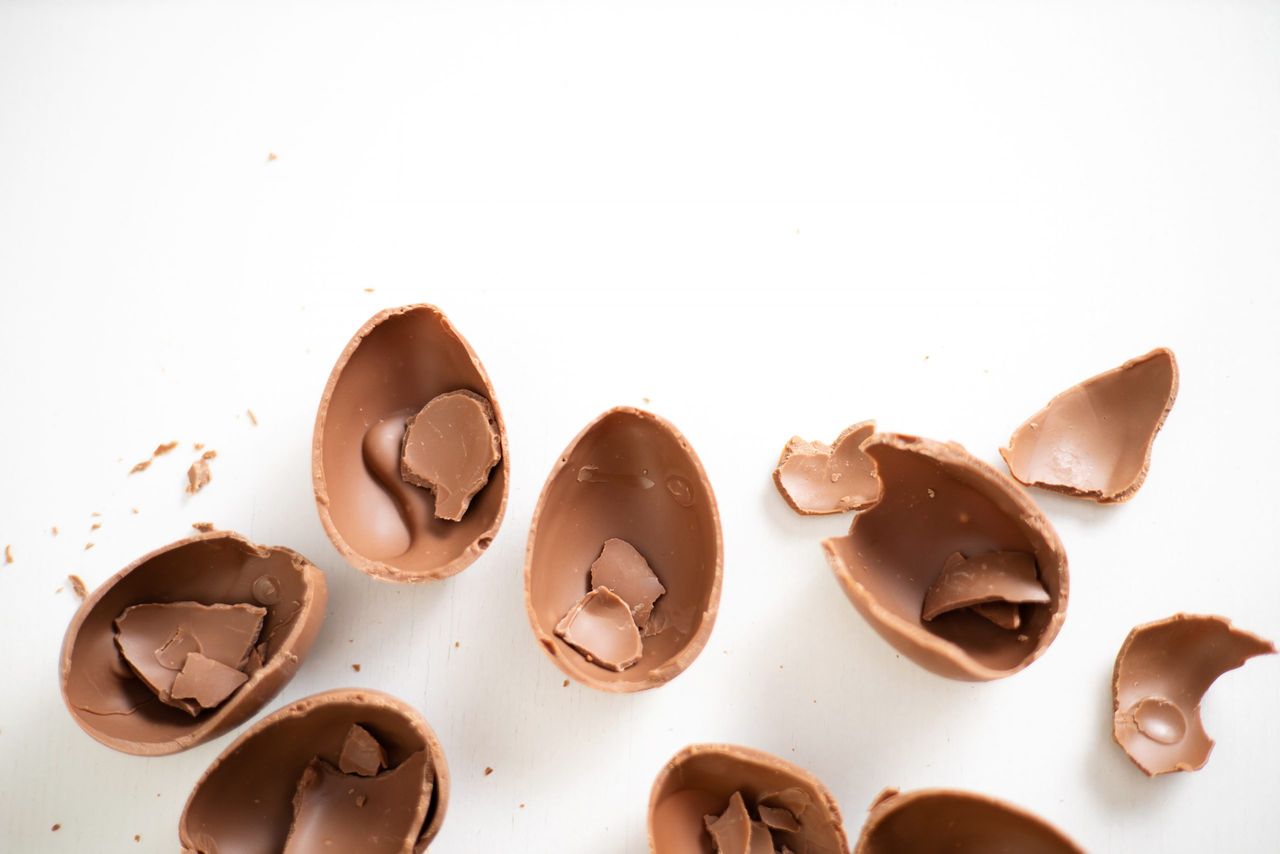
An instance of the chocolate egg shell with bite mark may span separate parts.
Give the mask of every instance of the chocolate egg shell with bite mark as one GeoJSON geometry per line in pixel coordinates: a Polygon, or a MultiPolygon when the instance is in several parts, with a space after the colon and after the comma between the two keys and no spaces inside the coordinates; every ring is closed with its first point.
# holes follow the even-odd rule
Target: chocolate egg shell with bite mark
{"type": "Polygon", "coordinates": [[[919,852],[945,851],[957,854],[989,854],[993,852],[1017,852],[1021,854],[1083,854],[1083,849],[1052,825],[1037,816],[1018,807],[978,793],[945,789],[926,789],[903,793],[889,789],[881,793],[873,804],[854,851],[858,854],[915,854],[919,852]]]}
{"type": "Polygon", "coordinates": [[[735,792],[740,793],[750,810],[758,810],[762,799],[776,809],[783,808],[798,821],[798,830],[772,829],[773,844],[812,854],[848,854],[849,844],[842,826],[843,819],[834,797],[820,781],[805,770],[768,753],[750,748],[727,744],[693,744],[679,751],[660,771],[652,787],[648,811],[649,846],[652,854],[711,854],[712,850],[703,817],[721,815],[735,792]]]}
{"type": "MultiPolygon", "coordinates": [[[[424,778],[394,793],[396,804],[358,803],[368,811],[372,822],[391,805],[401,812],[410,811],[411,825],[400,842],[403,851],[423,852],[439,832],[449,800],[449,774],[443,751],[434,732],[416,710],[393,697],[376,691],[347,689],[313,695],[278,710],[250,727],[209,766],[192,790],[180,819],[179,836],[184,853],[213,852],[220,854],[251,854],[283,850],[294,823],[294,799],[305,771],[318,760],[332,772],[338,765],[347,738],[354,724],[374,737],[386,754],[388,769],[373,777],[350,777],[352,788],[375,784],[400,768],[419,768],[425,756],[424,778]]],[[[359,839],[373,829],[346,822],[338,828],[351,834],[348,845],[333,850],[360,850],[359,839]]]]}
{"type": "Polygon", "coordinates": [[[234,532],[213,532],[177,541],[138,559],[99,587],[83,604],[67,630],[62,650],[60,679],[63,698],[76,723],[97,741],[123,752],[141,755],[161,755],[181,751],[220,735],[255,715],[294,675],[318,634],[328,598],[324,574],[299,554],[286,548],[257,546],[234,532]],[[161,603],[201,603],[205,605],[249,605],[267,611],[256,641],[261,648],[261,663],[224,702],[195,716],[162,701],[130,668],[117,647],[115,621],[131,606],[161,603]]]}
{"type": "Polygon", "coordinates": [[[332,542],[351,564],[378,579],[403,582],[421,582],[445,578],[465,569],[490,545],[503,519],[508,493],[509,463],[506,433],[501,411],[485,370],[473,350],[440,310],[430,305],[410,305],[382,311],[362,326],[345,348],[332,371],[319,404],[314,431],[312,463],[314,493],[321,520],[332,542]],[[465,392],[486,402],[500,448],[500,459],[488,473],[487,483],[470,498],[459,521],[437,518],[436,497],[430,489],[409,482],[403,477],[401,460],[406,423],[437,398],[452,392],[465,392]]]}
{"type": "Polygon", "coordinates": [[[608,410],[585,427],[560,456],[547,479],[531,521],[524,573],[526,605],[534,635],[555,664],[567,675],[591,687],[610,692],[638,691],[662,685],[686,669],[706,644],[717,614],[721,586],[723,550],[718,512],[712,488],[693,449],[672,424],[653,414],[627,406],[608,410]],[[561,620],[589,591],[591,566],[601,555],[605,542],[615,538],[625,541],[643,556],[666,591],[654,603],[643,641],[643,653],[638,662],[617,673],[596,665],[554,632],[561,620]]]}
{"type": "Polygon", "coordinates": [[[883,488],[878,501],[853,519],[849,534],[822,542],[829,564],[848,597],[873,628],[902,654],[931,671],[950,678],[974,681],[992,680],[1016,673],[1040,656],[1056,636],[1065,617],[1068,595],[1067,557],[1056,532],[1021,486],[958,446],[900,434],[876,434],[864,441],[863,450],[875,461],[883,488]],[[925,595],[954,552],[970,557],[991,552],[1018,552],[1032,555],[1049,602],[1024,606],[1018,631],[1005,629],[971,609],[955,610],[925,622],[921,617],[925,595]]]}

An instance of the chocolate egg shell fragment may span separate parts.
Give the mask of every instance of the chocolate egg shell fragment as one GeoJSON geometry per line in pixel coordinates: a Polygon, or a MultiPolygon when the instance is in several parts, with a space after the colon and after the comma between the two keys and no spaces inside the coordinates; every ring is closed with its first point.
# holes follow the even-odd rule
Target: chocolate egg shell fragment
{"type": "Polygon", "coordinates": [[[1089,379],[1059,394],[1015,431],[1002,454],[1014,478],[1023,483],[1106,504],[1127,501],[1139,490],[1147,475],[1153,443],[1175,401],[1178,387],[1178,370],[1173,353],[1163,347],[1089,379]]]}
{"type": "Polygon", "coordinates": [[[470,565],[490,544],[502,521],[508,493],[509,466],[506,433],[498,403],[479,359],[441,311],[430,305],[413,305],[381,311],[358,331],[341,354],[324,390],[317,414],[313,445],[313,487],[322,523],[337,548],[352,565],[379,579],[407,582],[429,581],[453,575],[470,565]],[[452,431],[445,441],[406,445],[406,428],[418,420],[427,429],[418,433],[419,440],[435,429],[452,431]],[[422,459],[419,452],[440,454],[449,448],[457,452],[449,458],[422,459]],[[494,452],[499,458],[489,469],[494,452]]]}
{"type": "Polygon", "coordinates": [[[1017,854],[1083,854],[1083,849],[1049,823],[1031,813],[993,798],[965,791],[938,789],[919,790],[903,794],[891,789],[881,794],[873,804],[855,849],[855,854],[916,854],[920,852],[948,852],[952,854],[991,854],[996,851],[1017,854]]]}
{"type": "Polygon", "coordinates": [[[800,515],[824,515],[862,509],[874,503],[879,492],[879,485],[874,464],[860,449],[860,444],[874,432],[875,421],[866,421],[852,426],[843,431],[833,445],[793,437],[784,448],[773,475],[775,486],[788,505],[800,515]]]}
{"type": "Polygon", "coordinates": [[[716,854],[712,839],[730,840],[742,837],[754,842],[763,835],[769,840],[769,852],[786,848],[799,854],[847,854],[849,847],[838,806],[830,792],[810,773],[768,753],[741,746],[721,744],[696,744],[679,751],[658,774],[651,791],[648,815],[649,849],[656,854],[716,854]],[[709,826],[718,821],[722,823],[714,835],[709,826]],[[738,812],[739,801],[746,812],[745,816],[738,812]]]}
{"type": "Polygon", "coordinates": [[[875,630],[905,656],[932,671],[951,678],[976,681],[996,679],[1016,673],[1040,656],[1057,634],[1067,611],[1068,579],[1066,554],[1053,528],[1022,488],[954,443],[942,443],[902,434],[875,434],[861,446],[876,464],[883,491],[876,503],[853,519],[849,534],[822,542],[829,564],[849,599],[875,630]],[[1018,630],[1009,630],[971,607],[953,610],[923,619],[925,597],[955,552],[967,558],[1001,552],[1024,553],[1034,559],[1038,581],[1049,601],[1020,605],[1018,630]]]}
{"type": "MultiPolygon", "coordinates": [[[[683,671],[703,649],[714,623],[721,588],[722,542],[715,497],[697,456],[682,435],[668,422],[648,412],[623,407],[604,412],[573,440],[550,472],[531,522],[525,569],[526,605],[535,637],[563,673],[596,689],[616,692],[637,691],[663,684],[683,671]],[[620,539],[643,558],[664,591],[654,599],[644,627],[642,655],[636,663],[618,672],[593,662],[555,633],[558,624],[592,589],[592,566],[605,557],[606,541],[620,539]]],[[[648,597],[657,593],[632,560],[615,568],[636,585],[619,585],[618,595],[637,597],[628,603],[639,620],[648,597]]]]}
{"type": "Polygon", "coordinates": [[[61,659],[61,689],[67,708],[81,728],[103,744],[130,754],[157,755],[178,752],[215,737],[254,716],[293,676],[314,641],[323,619],[328,590],[322,573],[297,553],[285,548],[256,546],[235,533],[215,532],[177,541],[139,559],[106,582],[84,603],[66,632],[61,659]],[[162,702],[161,692],[173,695],[162,702]]]}
{"type": "Polygon", "coordinates": [[[1209,688],[1221,674],[1239,667],[1254,656],[1277,653],[1273,643],[1232,626],[1228,619],[1216,616],[1178,614],[1163,620],[1138,626],[1130,632],[1118,654],[1113,675],[1113,735],[1117,743],[1143,772],[1150,776],[1172,772],[1198,770],[1206,764],[1215,742],[1205,732],[1200,715],[1200,703],[1209,688]]]}
{"type": "Polygon", "coordinates": [[[280,709],[249,728],[214,761],[194,787],[179,822],[179,834],[184,853],[198,854],[258,854],[270,851],[306,854],[319,850],[380,852],[425,851],[440,829],[448,803],[449,775],[443,752],[434,732],[412,707],[377,691],[340,690],[314,695],[280,709]],[[365,738],[372,737],[382,755],[372,750],[365,738]]]}

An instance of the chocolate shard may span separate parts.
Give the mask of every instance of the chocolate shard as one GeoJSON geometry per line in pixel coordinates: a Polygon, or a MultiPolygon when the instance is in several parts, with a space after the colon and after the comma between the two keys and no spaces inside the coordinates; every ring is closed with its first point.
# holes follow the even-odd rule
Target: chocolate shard
{"type": "Polygon", "coordinates": [[[801,515],[825,515],[863,509],[874,503],[879,495],[880,487],[874,462],[861,451],[860,444],[875,431],[875,421],[865,421],[845,429],[832,445],[793,437],[784,448],[773,475],[776,488],[790,507],[801,515]]]}
{"type": "Polygon", "coordinates": [[[601,552],[589,569],[592,588],[605,587],[611,590],[626,602],[630,608],[637,627],[642,630],[646,629],[655,601],[667,591],[642,554],[626,541],[618,538],[612,538],[605,541],[601,552]]]}
{"type": "Polygon", "coordinates": [[[1224,673],[1239,667],[1254,656],[1277,653],[1274,643],[1232,626],[1229,620],[1218,616],[1177,614],[1169,618],[1133,628],[1117,655],[1113,676],[1113,739],[1147,776],[1200,769],[1207,763],[1215,741],[1204,730],[1200,715],[1200,704],[1209,687],[1224,673]]]}
{"type": "Polygon", "coordinates": [[[151,689],[162,702],[196,715],[202,710],[198,702],[172,696],[175,679],[187,664],[188,654],[196,653],[240,672],[245,668],[267,612],[264,608],[246,604],[224,604],[206,605],[195,602],[137,604],[125,609],[114,621],[116,647],[135,675],[151,689]]]}
{"type": "Polygon", "coordinates": [[[365,729],[357,724],[353,724],[348,731],[342,747],[338,763],[338,767],[342,772],[367,777],[374,776],[387,765],[387,756],[381,744],[365,729]]]}
{"type": "Polygon", "coordinates": [[[1153,443],[1174,403],[1178,387],[1178,371],[1173,352],[1162,347],[1087,380],[1057,395],[1012,434],[1008,447],[1000,450],[1012,474],[1019,482],[1106,504],[1127,501],[1137,492],[1146,478],[1153,443]]]}
{"type": "Polygon", "coordinates": [[[758,806],[770,807],[785,810],[798,820],[802,817],[805,811],[811,804],[811,799],[803,790],[793,787],[763,794],[758,800],[758,806]]]}
{"type": "Polygon", "coordinates": [[[406,422],[401,461],[401,474],[408,483],[433,490],[435,497],[435,517],[458,522],[462,519],[473,497],[487,484],[490,471],[501,459],[501,444],[496,417],[488,400],[473,392],[463,389],[442,394],[432,399],[406,422]]]}
{"type": "Polygon", "coordinates": [[[293,803],[293,820],[283,850],[284,854],[313,854],[324,851],[345,851],[366,854],[402,854],[412,848],[424,820],[432,783],[427,774],[426,751],[417,751],[393,769],[372,778],[346,774],[318,757],[307,766],[299,780],[293,803]]]}
{"type": "Polygon", "coordinates": [[[971,610],[994,624],[1006,630],[1016,630],[1020,628],[1022,623],[1021,615],[1018,604],[1008,602],[990,602],[973,605],[971,610]]]}
{"type": "Polygon", "coordinates": [[[576,603],[555,628],[555,633],[571,646],[586,656],[587,660],[602,667],[619,672],[635,664],[643,653],[641,636],[626,602],[608,588],[600,587],[594,589],[576,603]]]}
{"type": "Polygon", "coordinates": [[[800,827],[799,820],[789,811],[779,807],[772,807],[757,803],[757,809],[761,822],[769,828],[791,832],[797,832],[800,827]]]}
{"type": "Polygon", "coordinates": [[[707,830],[712,839],[716,854],[775,854],[769,829],[763,824],[752,820],[746,808],[741,792],[733,792],[724,812],[718,817],[709,815],[704,818],[707,830]]]}
{"type": "Polygon", "coordinates": [[[187,655],[183,668],[174,679],[170,694],[173,700],[194,700],[201,709],[211,709],[218,706],[250,678],[243,672],[197,652],[191,652],[187,655]]]}
{"type": "Polygon", "coordinates": [[[1009,551],[998,551],[973,556],[967,559],[959,552],[952,552],[944,562],[941,572],[926,592],[922,608],[922,618],[927,621],[951,611],[988,604],[1007,603],[1014,605],[1029,603],[1044,604],[1050,601],[1050,596],[1038,580],[1035,559],[1031,554],[1009,551]]]}

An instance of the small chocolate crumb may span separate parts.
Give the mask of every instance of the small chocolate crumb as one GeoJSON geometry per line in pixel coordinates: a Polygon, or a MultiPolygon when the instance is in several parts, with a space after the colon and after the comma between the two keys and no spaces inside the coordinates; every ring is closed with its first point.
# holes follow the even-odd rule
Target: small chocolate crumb
{"type": "Polygon", "coordinates": [[[204,521],[192,523],[192,527],[197,530],[203,532],[209,532],[215,529],[213,522],[204,521]]]}
{"type": "Polygon", "coordinates": [[[96,511],[92,511],[91,514],[92,517],[101,517],[102,515],[101,513],[96,511]]]}
{"type": "Polygon", "coordinates": [[[492,774],[494,769],[491,767],[486,766],[484,770],[484,776],[488,776],[492,774]]]}
{"type": "Polygon", "coordinates": [[[135,834],[133,838],[134,838],[135,843],[137,843],[141,841],[141,835],[139,834],[135,834]]]}
{"type": "Polygon", "coordinates": [[[91,526],[90,530],[92,531],[100,529],[102,527],[101,523],[94,522],[91,526]]]}
{"type": "Polygon", "coordinates": [[[568,687],[570,683],[568,679],[564,679],[563,682],[562,687],[568,687]]]}
{"type": "Polygon", "coordinates": [[[353,671],[357,673],[361,671],[361,665],[358,663],[353,663],[351,666],[353,671]]]}
{"type": "Polygon", "coordinates": [[[135,507],[134,507],[132,508],[131,509],[131,513],[135,515],[139,514],[139,509],[135,507]]]}
{"type": "Polygon", "coordinates": [[[367,293],[373,293],[375,289],[366,287],[362,290],[367,293]]]}
{"type": "Polygon", "coordinates": [[[252,409],[247,409],[246,412],[248,417],[250,421],[253,426],[258,426],[258,421],[252,409]]]}
{"type": "Polygon", "coordinates": [[[57,526],[51,526],[51,535],[55,537],[58,536],[59,530],[57,526]]]}
{"type": "Polygon", "coordinates": [[[208,465],[204,458],[202,458],[191,465],[187,473],[188,481],[186,492],[193,495],[199,491],[211,481],[211,473],[208,465]]]}
{"type": "Polygon", "coordinates": [[[455,641],[454,647],[457,648],[461,647],[460,646],[460,641],[455,641]]]}
{"type": "Polygon", "coordinates": [[[193,443],[193,449],[197,451],[203,450],[205,446],[204,443],[193,443]]]}
{"type": "MultiPolygon", "coordinates": [[[[4,552],[4,564],[12,564],[14,560],[12,552],[12,545],[6,545],[4,552]]],[[[55,529],[54,528],[56,534],[56,527],[55,529]]]]}
{"type": "Polygon", "coordinates": [[[161,444],[157,446],[153,452],[153,457],[157,457],[167,453],[175,449],[178,445],[178,441],[173,441],[161,444]]]}
{"type": "Polygon", "coordinates": [[[85,583],[78,575],[72,574],[68,576],[68,580],[76,596],[83,601],[87,598],[87,588],[85,583]]]}
{"type": "Polygon", "coordinates": [[[273,162],[278,160],[278,156],[273,152],[269,152],[266,159],[266,162],[273,162]]]}
{"type": "Polygon", "coordinates": [[[526,805],[525,803],[520,803],[519,806],[520,809],[524,809],[526,805]]]}
{"type": "Polygon", "coordinates": [[[93,548],[95,544],[91,542],[87,542],[84,547],[84,550],[87,551],[93,548]]]}
{"type": "Polygon", "coordinates": [[[217,450],[206,450],[202,455],[201,459],[207,461],[216,458],[217,454],[217,450]]]}
{"type": "Polygon", "coordinates": [[[51,826],[51,831],[56,832],[61,829],[61,825],[60,823],[56,823],[51,826]]]}
{"type": "Polygon", "coordinates": [[[128,474],[132,474],[142,472],[149,468],[152,460],[148,459],[135,464],[128,474]]]}

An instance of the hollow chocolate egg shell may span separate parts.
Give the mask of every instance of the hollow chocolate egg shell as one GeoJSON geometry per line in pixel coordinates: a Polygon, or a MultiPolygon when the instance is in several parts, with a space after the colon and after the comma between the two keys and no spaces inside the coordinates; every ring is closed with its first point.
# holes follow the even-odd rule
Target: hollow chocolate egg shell
{"type": "MultiPolygon", "coordinates": [[[[490,545],[502,521],[508,494],[509,462],[506,433],[501,411],[485,370],[474,352],[441,311],[431,305],[411,305],[385,310],[368,321],[349,342],[334,366],[318,407],[313,442],[313,484],[319,515],[330,538],[349,563],[377,578],[407,583],[443,579],[466,568],[490,545]],[[446,497],[405,478],[404,452],[406,427],[428,405],[447,395],[446,400],[468,398],[484,403],[478,427],[496,432],[498,461],[483,474],[487,482],[463,502],[453,498],[447,514],[436,503],[446,497]],[[460,515],[456,521],[441,515],[460,515]]],[[[485,446],[488,437],[468,435],[466,445],[485,446]]]]}
{"type": "Polygon", "coordinates": [[[838,804],[824,785],[807,771],[770,754],[747,747],[725,744],[695,744],[682,749],[661,769],[652,787],[648,811],[649,846],[652,854],[714,854],[705,819],[724,815],[738,794],[751,817],[767,827],[772,840],[771,851],[785,846],[798,854],[847,854],[849,847],[838,804]]]}
{"type": "Polygon", "coordinates": [[[1068,594],[1067,557],[1056,532],[1023,489],[1012,480],[966,452],[961,446],[899,434],[874,434],[861,447],[876,464],[882,490],[876,503],[856,516],[847,535],[823,541],[828,562],[847,596],[872,627],[902,654],[931,671],[957,680],[984,681],[1015,674],[1040,656],[1056,636],[1065,617],[1068,594]],[[926,621],[921,617],[926,594],[954,552],[968,558],[989,553],[1010,552],[1031,554],[1048,602],[1022,606],[1017,630],[1006,629],[972,609],[953,610],[926,621]]]}
{"type": "MultiPolygon", "coordinates": [[[[686,669],[704,647],[714,623],[720,596],[723,553],[718,511],[710,483],[693,449],[672,424],[651,413],[628,407],[611,408],[585,427],[560,456],[548,477],[531,521],[525,566],[526,607],[535,636],[546,653],[565,674],[591,687],[610,692],[638,691],[662,685],[686,669]],[[599,666],[556,634],[556,626],[590,591],[591,568],[610,539],[621,539],[641,555],[665,591],[654,601],[645,626],[642,655],[636,663],[616,672],[599,666]]],[[[639,610],[648,605],[631,602],[639,610]]]]}
{"type": "MultiPolygon", "coordinates": [[[[99,587],[80,608],[67,631],[62,649],[60,681],[64,702],[79,726],[95,739],[112,748],[137,755],[160,755],[181,751],[218,736],[253,716],[291,679],[314,642],[324,617],[328,591],[322,572],[297,553],[285,548],[258,546],[231,532],[212,532],[174,542],[138,559],[99,587]],[[155,690],[134,672],[117,643],[117,622],[129,608],[168,603],[183,608],[211,610],[233,606],[262,615],[247,643],[253,644],[234,688],[211,709],[190,711],[161,701],[155,690]]],[[[159,659],[163,650],[175,655],[169,669],[176,672],[183,662],[175,653],[202,651],[194,644],[168,643],[155,650],[159,659]]]]}
{"type": "Polygon", "coordinates": [[[1052,825],[1035,815],[1018,807],[978,793],[945,789],[926,789],[903,793],[891,788],[881,793],[873,804],[854,851],[858,854],[916,854],[920,852],[948,852],[952,854],[990,854],[995,851],[1022,854],[1083,854],[1083,849],[1052,825]]]}
{"type": "Polygon", "coordinates": [[[313,695],[278,710],[249,728],[212,763],[193,788],[180,819],[179,834],[183,854],[260,854],[264,852],[310,852],[309,839],[328,839],[333,851],[424,851],[440,830],[448,804],[449,774],[441,744],[419,712],[391,696],[375,691],[347,689],[313,695]],[[385,770],[352,767],[343,755],[355,727],[375,740],[385,755],[385,770]]]}

